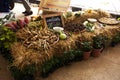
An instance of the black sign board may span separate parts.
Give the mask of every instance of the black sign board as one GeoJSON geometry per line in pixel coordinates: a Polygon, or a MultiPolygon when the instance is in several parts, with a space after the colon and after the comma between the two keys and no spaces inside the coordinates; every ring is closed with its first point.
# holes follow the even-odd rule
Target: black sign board
{"type": "Polygon", "coordinates": [[[61,15],[59,14],[53,14],[51,15],[44,15],[44,20],[45,24],[48,28],[53,29],[53,27],[63,27],[63,20],[61,15]]]}

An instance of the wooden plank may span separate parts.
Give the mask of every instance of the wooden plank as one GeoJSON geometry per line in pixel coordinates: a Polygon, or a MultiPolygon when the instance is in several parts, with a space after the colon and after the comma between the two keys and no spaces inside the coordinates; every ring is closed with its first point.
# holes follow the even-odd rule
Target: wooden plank
{"type": "Polygon", "coordinates": [[[40,6],[39,9],[40,11],[41,9],[47,11],[60,12],[66,12],[69,6],[70,2],[70,0],[41,0],[40,6]]]}

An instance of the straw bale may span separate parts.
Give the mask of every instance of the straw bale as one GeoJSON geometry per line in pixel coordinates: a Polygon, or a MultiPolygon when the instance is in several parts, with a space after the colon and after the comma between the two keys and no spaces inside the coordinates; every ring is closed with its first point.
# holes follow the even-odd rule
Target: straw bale
{"type": "Polygon", "coordinates": [[[37,65],[41,64],[47,60],[48,60],[53,56],[53,52],[52,49],[47,51],[43,51],[41,52],[33,49],[29,49],[24,46],[20,43],[18,42],[16,42],[12,44],[11,47],[11,53],[14,59],[13,65],[16,66],[21,69],[26,65],[35,64],[39,64],[37,65]]]}

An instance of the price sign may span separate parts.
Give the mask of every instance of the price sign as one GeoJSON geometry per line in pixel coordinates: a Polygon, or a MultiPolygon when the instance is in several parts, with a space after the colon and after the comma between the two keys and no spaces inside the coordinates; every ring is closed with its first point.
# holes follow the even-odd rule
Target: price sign
{"type": "Polygon", "coordinates": [[[53,29],[53,27],[63,27],[63,23],[64,25],[63,20],[63,19],[61,15],[59,14],[52,14],[50,15],[44,15],[43,17],[46,28],[47,27],[51,29],[53,29]]]}

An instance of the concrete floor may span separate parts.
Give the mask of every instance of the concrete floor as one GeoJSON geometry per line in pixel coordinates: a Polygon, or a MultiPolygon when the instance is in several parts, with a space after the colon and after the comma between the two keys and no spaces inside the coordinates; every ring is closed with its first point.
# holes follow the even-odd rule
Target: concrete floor
{"type": "MultiPolygon", "coordinates": [[[[53,73],[52,74],[51,73],[49,77],[44,79],[40,78],[37,80],[120,80],[120,45],[118,45],[114,47],[110,47],[107,49],[105,49],[100,57],[94,58],[92,57],[88,60],[72,63],[72,65],[68,66],[67,66],[60,68],[53,73]]],[[[0,55],[0,80],[14,80],[10,73],[8,69],[8,65],[4,58],[0,55]]],[[[15,5],[15,7],[13,11],[15,12],[17,17],[19,18],[25,16],[21,13],[24,11],[24,7],[20,4],[16,4],[18,5],[15,5]]],[[[38,8],[36,7],[32,7],[33,13],[34,11],[33,15],[36,15],[37,13],[38,8]]]]}
{"type": "MultiPolygon", "coordinates": [[[[13,10],[11,11],[15,13],[15,17],[17,18],[21,18],[24,17],[24,14],[21,13],[25,11],[25,10],[24,6],[20,3],[15,3],[15,6],[13,10]]],[[[33,16],[36,16],[38,12],[38,5],[36,4],[30,4],[31,9],[33,12],[33,14],[27,17],[33,16]]]]}
{"type": "Polygon", "coordinates": [[[89,60],[81,61],[80,62],[72,63],[72,65],[63,67],[59,69],[53,73],[47,78],[46,79],[42,79],[42,78],[38,80],[120,80],[120,45],[117,45],[116,47],[105,49],[102,54],[102,55],[96,58],[91,57],[89,60]]]}
{"type": "MultiPolygon", "coordinates": [[[[92,57],[87,60],[84,60],[79,62],[75,62],[73,63],[69,66],[67,66],[60,68],[51,74],[50,74],[48,78],[38,78],[38,80],[120,80],[120,45],[118,45],[114,47],[109,47],[109,48],[104,50],[100,57],[94,58],[92,57]]],[[[7,63],[1,55],[0,56],[0,80],[13,80],[12,76],[10,74],[9,70],[6,68],[8,67],[7,63]]]]}
{"type": "Polygon", "coordinates": [[[13,77],[12,77],[8,68],[9,67],[7,62],[6,61],[2,56],[0,53],[0,80],[13,80],[13,77]]]}

